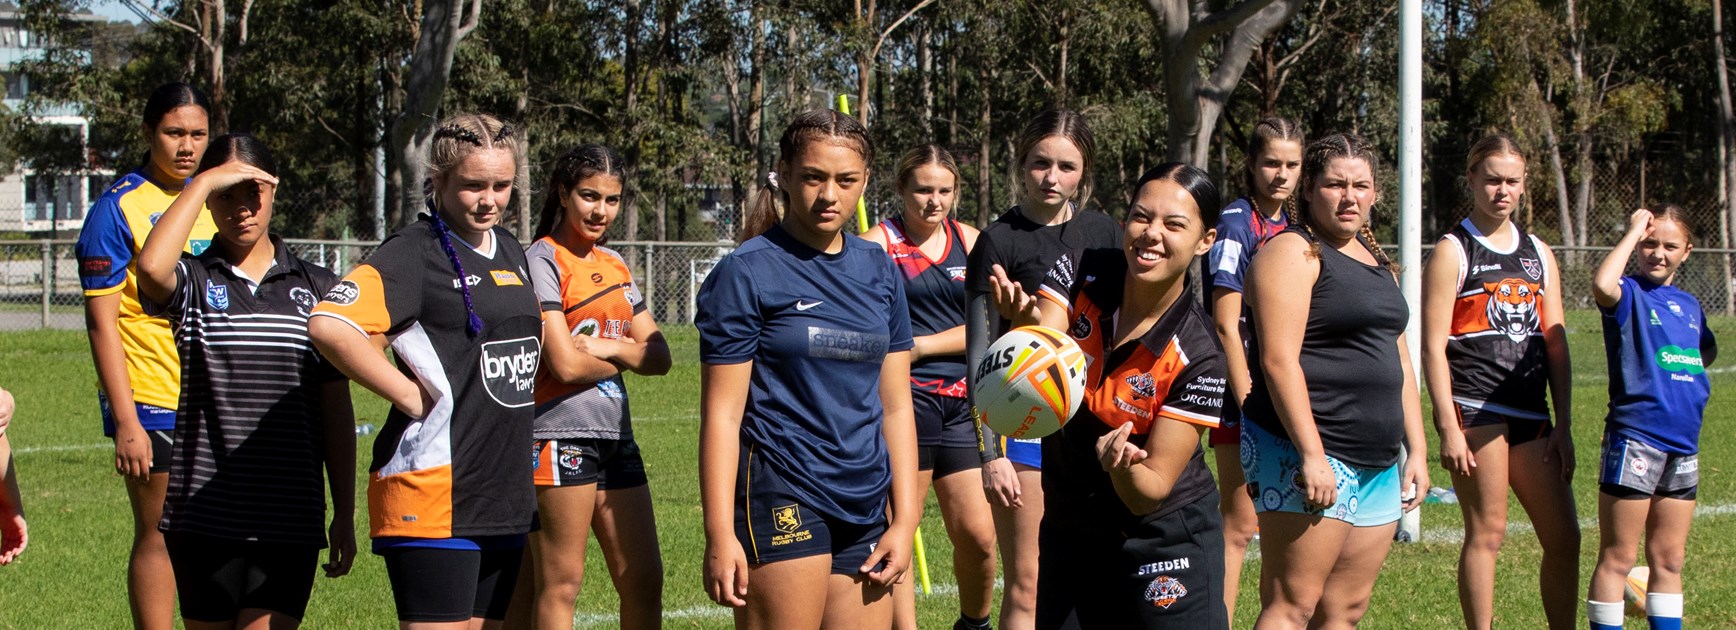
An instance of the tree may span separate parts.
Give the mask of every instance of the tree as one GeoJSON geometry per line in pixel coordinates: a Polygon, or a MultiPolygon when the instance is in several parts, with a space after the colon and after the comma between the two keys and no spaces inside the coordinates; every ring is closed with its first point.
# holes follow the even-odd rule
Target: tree
{"type": "Polygon", "coordinates": [[[422,0],[423,10],[413,52],[408,61],[402,109],[394,115],[391,127],[391,155],[396,158],[395,179],[399,196],[398,215],[394,225],[402,226],[413,220],[424,206],[423,180],[427,177],[424,160],[445,94],[454,55],[459,43],[474,30],[480,19],[482,0],[422,0]]]}
{"type": "MultiPolygon", "coordinates": [[[[256,0],[243,0],[232,16],[226,0],[195,0],[192,7],[185,5],[165,11],[158,1],[122,0],[137,14],[149,20],[184,31],[198,44],[207,74],[208,95],[215,111],[211,112],[214,134],[225,133],[229,127],[229,97],[226,72],[229,40],[229,22],[235,22],[235,48],[239,49],[247,45],[249,17],[256,0]]],[[[200,60],[199,55],[188,54],[187,67],[190,75],[200,60]]]]}
{"type": "Polygon", "coordinates": [[[1218,11],[1207,10],[1207,4],[1188,0],[1147,0],[1147,7],[1156,28],[1160,46],[1165,53],[1163,62],[1166,102],[1171,117],[1166,132],[1168,158],[1202,167],[1206,165],[1211,137],[1218,119],[1257,46],[1293,16],[1299,0],[1240,0],[1218,11]],[[1208,74],[1202,75],[1207,52],[1219,36],[1224,36],[1215,49],[1218,58],[1208,74]]]}

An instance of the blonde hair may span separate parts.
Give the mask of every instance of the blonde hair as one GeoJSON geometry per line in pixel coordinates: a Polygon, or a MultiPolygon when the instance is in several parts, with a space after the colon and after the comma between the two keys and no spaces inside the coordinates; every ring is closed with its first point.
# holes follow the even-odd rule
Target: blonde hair
{"type": "Polygon", "coordinates": [[[433,182],[439,180],[474,152],[485,149],[506,149],[513,155],[515,167],[513,197],[524,194],[527,185],[522,168],[525,158],[525,147],[512,126],[486,114],[461,114],[442,121],[434,130],[426,162],[428,177],[424,184],[427,208],[439,242],[457,275],[468,317],[465,329],[474,337],[482,331],[484,323],[475,308],[462,263],[451,241],[450,229],[440,215],[437,205],[438,191],[433,182]]]}
{"type": "Polygon", "coordinates": [[[901,194],[909,186],[916,170],[931,164],[938,164],[953,175],[956,185],[962,182],[961,172],[954,158],[946,149],[934,144],[926,144],[911,149],[901,156],[896,165],[895,187],[901,194]]]}

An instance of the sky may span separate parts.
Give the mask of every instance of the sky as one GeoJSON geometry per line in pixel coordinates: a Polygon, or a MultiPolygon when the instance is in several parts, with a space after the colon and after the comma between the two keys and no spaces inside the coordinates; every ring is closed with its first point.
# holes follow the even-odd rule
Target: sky
{"type": "Polygon", "coordinates": [[[97,0],[90,5],[93,12],[110,20],[132,22],[139,22],[138,17],[119,0],[97,0]]]}

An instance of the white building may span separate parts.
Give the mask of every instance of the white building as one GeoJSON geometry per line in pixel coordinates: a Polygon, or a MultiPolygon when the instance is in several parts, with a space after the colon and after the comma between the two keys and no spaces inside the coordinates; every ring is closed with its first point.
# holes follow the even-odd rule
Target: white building
{"type": "MultiPolygon", "coordinates": [[[[18,164],[12,173],[0,179],[0,231],[18,231],[40,233],[56,231],[63,236],[77,234],[89,205],[115,177],[113,171],[98,171],[54,177],[40,176],[26,162],[18,164]]],[[[28,30],[16,5],[0,0],[0,76],[4,82],[4,106],[16,113],[20,111],[30,90],[29,78],[16,70],[18,63],[39,58],[43,53],[41,37],[28,30]]],[[[76,137],[81,145],[88,140],[89,124],[77,105],[65,104],[50,107],[36,113],[35,122],[66,127],[64,132],[69,141],[76,137]]],[[[87,10],[73,16],[75,20],[93,22],[107,21],[87,10]]]]}

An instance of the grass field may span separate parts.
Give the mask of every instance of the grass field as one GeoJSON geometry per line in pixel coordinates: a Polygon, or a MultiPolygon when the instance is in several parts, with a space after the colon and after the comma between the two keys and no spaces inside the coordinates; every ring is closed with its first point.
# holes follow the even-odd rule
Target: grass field
{"type": "MultiPolygon", "coordinates": [[[[95,385],[85,337],[75,330],[0,334],[0,384],[16,392],[19,414],[11,431],[32,534],[31,546],[18,564],[0,569],[0,628],[122,627],[128,623],[123,573],[131,528],[122,484],[112,471],[112,448],[101,436],[94,398],[95,385]]],[[[629,378],[637,428],[650,474],[666,571],[665,620],[670,628],[728,627],[728,611],[709,602],[700,587],[703,540],[695,458],[698,432],[697,339],[691,328],[670,331],[678,364],[667,378],[629,378]]],[[[1723,466],[1736,467],[1736,440],[1729,437],[1736,410],[1736,374],[1715,367],[1713,397],[1706,419],[1699,511],[1689,545],[1686,594],[1688,627],[1736,627],[1736,476],[1725,476],[1723,466]]],[[[1461,626],[1455,587],[1456,538],[1462,525],[1457,507],[1430,505],[1423,512],[1424,542],[1395,547],[1380,578],[1365,627],[1413,630],[1461,626]]],[[[1595,558],[1595,462],[1607,387],[1597,320],[1591,312],[1570,313],[1575,364],[1574,433],[1580,461],[1574,487],[1586,539],[1582,551],[1582,587],[1595,558]]],[[[393,627],[395,618],[382,562],[364,551],[350,576],[337,580],[318,579],[306,619],[306,627],[393,627]]],[[[1515,503],[1514,527],[1501,556],[1497,590],[1497,627],[1543,628],[1535,583],[1540,551],[1515,503]]],[[[924,521],[930,571],[939,594],[919,597],[919,614],[924,628],[948,628],[955,614],[948,546],[931,498],[924,521]]],[[[614,627],[615,595],[593,545],[589,582],[580,600],[576,627],[614,627]]],[[[1250,626],[1257,608],[1256,567],[1245,575],[1237,626],[1250,626]]],[[[380,424],[386,405],[357,388],[358,421],[380,424]]],[[[1736,332],[1736,320],[1714,318],[1713,328],[1727,339],[1736,332]]],[[[360,438],[359,452],[367,454],[371,435],[360,438]]],[[[1445,473],[1435,468],[1435,484],[1446,484],[1445,473]]],[[[365,541],[365,511],[357,535],[365,541]]]]}

